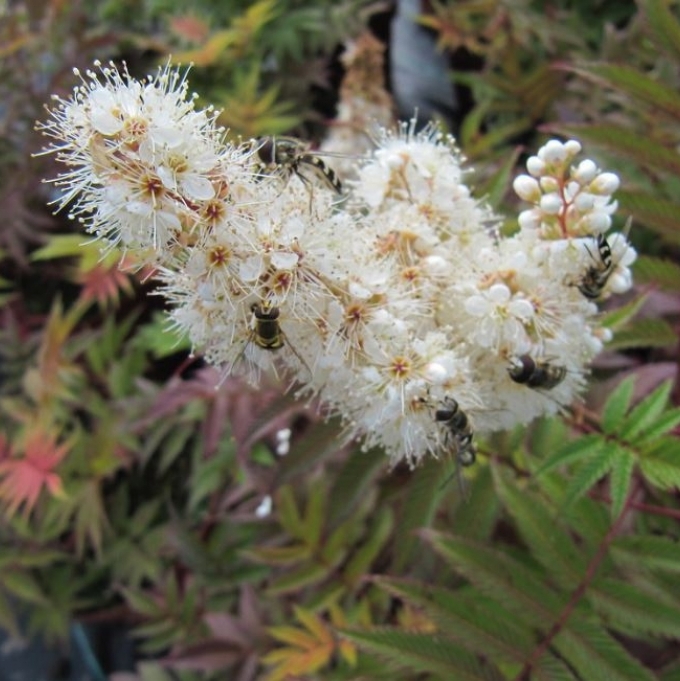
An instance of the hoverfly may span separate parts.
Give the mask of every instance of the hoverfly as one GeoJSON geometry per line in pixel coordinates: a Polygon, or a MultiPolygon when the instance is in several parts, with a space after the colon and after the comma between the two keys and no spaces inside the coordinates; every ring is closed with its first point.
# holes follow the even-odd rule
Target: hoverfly
{"type": "Polygon", "coordinates": [[[255,303],[251,306],[251,310],[254,320],[254,327],[252,333],[252,340],[258,347],[268,350],[275,350],[281,348],[284,344],[284,337],[279,322],[280,310],[268,302],[255,303]]]}
{"type": "Polygon", "coordinates": [[[584,274],[578,284],[578,288],[584,297],[590,300],[594,300],[599,298],[613,270],[613,265],[611,249],[605,235],[599,234],[596,239],[599,262],[589,267],[584,274]]]}
{"type": "Polygon", "coordinates": [[[459,465],[465,467],[473,465],[476,460],[476,450],[473,443],[473,432],[466,414],[459,406],[456,400],[450,397],[446,397],[435,411],[435,421],[441,424],[446,430],[446,441],[454,444],[456,452],[456,460],[459,465]]]}
{"type": "Polygon", "coordinates": [[[300,362],[311,373],[308,365],[289,341],[281,327],[279,319],[281,310],[268,301],[256,302],[251,305],[252,323],[250,335],[243,349],[235,363],[245,355],[249,342],[264,350],[275,351],[287,346],[300,362]]]}
{"type": "Polygon", "coordinates": [[[567,373],[566,367],[543,360],[539,359],[534,359],[530,354],[525,354],[515,358],[511,361],[511,365],[508,369],[508,373],[511,379],[517,383],[531,388],[550,389],[556,386],[563,381],[567,373]]]}
{"type": "Polygon", "coordinates": [[[288,137],[263,137],[258,140],[257,155],[266,170],[277,170],[285,174],[289,177],[293,174],[297,175],[303,183],[307,184],[311,181],[304,172],[309,170],[327,186],[338,194],[342,194],[342,185],[335,172],[322,161],[314,152],[310,151],[305,143],[297,139],[288,137]]]}
{"type": "MultiPolygon", "coordinates": [[[[611,247],[605,235],[599,233],[596,238],[597,258],[593,258],[595,264],[588,267],[578,283],[577,286],[582,295],[589,300],[595,300],[600,297],[603,291],[620,260],[624,257],[626,250],[622,251],[616,262],[613,261],[611,247]]],[[[629,219],[624,229],[623,234],[625,240],[631,227],[631,220],[629,219]]]]}

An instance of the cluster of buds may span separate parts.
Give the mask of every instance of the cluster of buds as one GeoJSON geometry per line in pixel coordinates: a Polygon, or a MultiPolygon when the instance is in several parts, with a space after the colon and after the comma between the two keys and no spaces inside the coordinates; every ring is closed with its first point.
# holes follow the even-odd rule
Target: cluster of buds
{"type": "Polygon", "coordinates": [[[292,382],[302,397],[314,397],[345,421],[347,437],[360,437],[365,447],[382,446],[392,460],[414,464],[426,454],[452,453],[463,465],[474,461],[473,433],[510,427],[569,405],[582,388],[589,364],[609,335],[600,325],[596,301],[615,281],[618,292],[632,285],[628,266],[636,255],[624,236],[606,237],[616,205],[611,198],[619,182],[614,174],[600,172],[591,160],[573,166],[579,143],[550,141],[527,164],[530,175],[518,176],[514,189],[534,207],[520,215],[518,232],[506,238],[498,233],[498,219],[487,205],[471,196],[453,139],[432,125],[417,133],[415,120],[374,134],[375,149],[353,161],[353,179],[342,185],[333,172],[300,142],[286,138],[229,144],[212,110],[196,111],[185,77],[168,67],[140,83],[114,66],[86,72],[69,100],[58,99],[42,129],[55,140],[49,148],[69,169],[54,181],[62,191],[60,202],[109,248],[116,247],[157,268],[160,292],[169,299],[172,324],[190,337],[195,348],[228,374],[244,375],[252,381],[272,372],[292,382]]]}

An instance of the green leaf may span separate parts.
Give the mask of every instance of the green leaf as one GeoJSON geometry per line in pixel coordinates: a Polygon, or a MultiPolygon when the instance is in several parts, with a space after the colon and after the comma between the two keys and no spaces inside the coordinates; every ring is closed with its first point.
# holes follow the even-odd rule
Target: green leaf
{"type": "Polygon", "coordinates": [[[613,331],[617,331],[625,328],[638,313],[643,306],[647,299],[647,295],[640,295],[624,305],[618,306],[613,309],[602,314],[601,319],[601,324],[613,331]]]}
{"type": "Polygon", "coordinates": [[[306,527],[305,534],[305,542],[312,547],[317,547],[320,541],[325,521],[325,504],[328,492],[325,486],[321,484],[316,484],[309,488],[308,496],[303,521],[306,527]]]}
{"type": "Polygon", "coordinates": [[[680,423],[680,408],[674,408],[665,412],[653,423],[646,428],[643,433],[639,434],[636,439],[637,445],[641,447],[647,445],[652,445],[657,441],[659,437],[675,429],[680,423]]]}
{"type": "MultiPolygon", "coordinates": [[[[634,214],[636,221],[640,222],[663,238],[667,243],[675,245],[680,244],[680,231],[677,227],[678,223],[678,215],[680,211],[680,204],[674,201],[670,201],[661,197],[657,193],[649,193],[624,189],[619,189],[616,195],[622,211],[634,214]]],[[[680,160],[680,155],[675,156],[680,160]]]]}
{"type": "MultiPolygon", "coordinates": [[[[576,67],[567,67],[567,69],[597,83],[617,89],[640,102],[663,112],[680,122],[680,97],[675,90],[653,79],[634,67],[602,63],[581,65],[576,67]]],[[[641,146],[652,141],[647,137],[618,128],[601,126],[602,131],[608,130],[612,135],[624,134],[621,147],[624,151],[629,139],[637,138],[636,142],[641,146]]],[[[668,148],[660,147],[666,157],[669,153],[668,148]]],[[[678,171],[670,171],[677,175],[678,171]]],[[[676,154],[676,164],[679,159],[676,154]]]]}
{"type": "Polygon", "coordinates": [[[343,571],[345,579],[356,582],[364,575],[371,572],[372,564],[391,539],[394,528],[394,516],[390,507],[382,506],[372,519],[368,532],[368,536],[348,561],[343,571]]]}
{"type": "Polygon", "coordinates": [[[633,266],[634,277],[636,284],[650,284],[663,289],[667,291],[676,292],[680,291],[680,265],[671,260],[663,258],[646,255],[639,255],[633,266]]]}
{"type": "Polygon", "coordinates": [[[585,459],[595,458],[599,454],[605,445],[605,443],[599,434],[592,434],[582,436],[568,443],[545,461],[538,469],[534,475],[539,476],[544,474],[559,466],[565,465],[585,459]]]}
{"type": "Polygon", "coordinates": [[[669,490],[680,489],[680,443],[676,438],[666,437],[658,440],[653,447],[644,452],[640,459],[640,468],[646,481],[659,488],[669,490]]]}
{"type": "Polygon", "coordinates": [[[655,348],[673,347],[677,342],[677,334],[672,325],[662,318],[642,318],[630,323],[623,329],[616,331],[614,337],[607,345],[608,350],[619,350],[635,348],[655,348]]]}
{"type": "Polygon", "coordinates": [[[635,380],[632,376],[620,382],[608,399],[603,408],[602,417],[602,427],[604,432],[608,434],[613,434],[620,428],[624,421],[625,417],[630,405],[634,389],[635,380]]]}
{"type": "Polygon", "coordinates": [[[623,647],[607,633],[605,628],[598,623],[572,618],[554,639],[552,643],[561,655],[577,672],[580,679],[615,681],[654,681],[654,675],[623,649],[623,647]]]}
{"type": "Polygon", "coordinates": [[[475,475],[470,484],[467,498],[456,509],[454,517],[457,534],[461,536],[479,539],[488,538],[494,530],[501,508],[499,500],[493,482],[490,465],[479,465],[475,475]]]}
{"type": "Polygon", "coordinates": [[[615,628],[621,633],[634,636],[647,633],[656,636],[680,639],[680,626],[679,607],[667,598],[663,599],[651,591],[641,589],[637,586],[623,581],[611,579],[599,580],[591,586],[587,595],[600,615],[608,621],[609,627],[615,628]]]}
{"type": "Polygon", "coordinates": [[[45,605],[46,601],[45,596],[40,586],[33,576],[27,572],[13,571],[3,571],[0,577],[0,583],[5,590],[20,599],[38,605],[45,605]]]}
{"type": "Polygon", "coordinates": [[[124,597],[133,610],[147,617],[153,618],[158,617],[162,614],[162,607],[150,596],[141,591],[125,588],[121,588],[124,597]]]}
{"type": "Polygon", "coordinates": [[[329,576],[330,569],[325,565],[317,563],[309,563],[292,570],[272,580],[265,590],[268,595],[273,596],[296,592],[325,580],[329,576]]]}
{"type": "Polygon", "coordinates": [[[562,587],[573,590],[579,582],[586,568],[586,560],[574,543],[570,535],[555,524],[552,511],[541,498],[527,490],[519,489],[516,480],[507,481],[498,469],[494,469],[494,477],[499,495],[515,522],[522,538],[529,548],[532,554],[562,587]]]}
{"type": "Polygon", "coordinates": [[[522,147],[516,147],[510,151],[504,148],[502,153],[505,158],[501,166],[495,169],[495,171],[486,183],[477,185],[475,193],[476,196],[484,196],[487,204],[495,210],[499,209],[511,183],[518,158],[522,150],[522,147]]]}
{"type": "Polygon", "coordinates": [[[632,476],[636,461],[636,457],[628,450],[624,448],[619,448],[618,453],[614,458],[610,477],[611,515],[613,519],[618,518],[623,509],[629,494],[632,480],[632,476]]]}
{"type": "Polygon", "coordinates": [[[429,530],[421,533],[454,570],[458,571],[485,594],[499,602],[522,619],[538,628],[556,619],[563,600],[544,581],[541,573],[537,570],[521,563],[500,550],[490,548],[473,540],[449,536],[429,530]]]}
{"type": "Polygon", "coordinates": [[[99,246],[93,243],[92,240],[81,233],[73,234],[55,235],[50,237],[46,245],[33,251],[31,255],[31,260],[36,261],[40,261],[66,257],[80,257],[87,248],[94,249],[99,255],[99,246]]]}
{"type": "MultiPolygon", "coordinates": [[[[551,126],[566,136],[580,140],[587,147],[599,147],[622,156],[626,156],[640,166],[651,169],[658,173],[663,173],[675,176],[680,173],[680,156],[667,146],[656,143],[647,136],[641,136],[639,132],[612,125],[571,124],[551,126]]],[[[621,196],[617,190],[617,200],[621,196]]],[[[638,218],[637,212],[631,211],[638,218]]]]}
{"type": "Polygon", "coordinates": [[[651,535],[631,535],[617,537],[612,544],[610,550],[611,556],[617,564],[636,571],[642,569],[665,572],[680,575],[680,543],[674,538],[651,535]]]}
{"type": "Polygon", "coordinates": [[[366,498],[374,486],[376,473],[386,466],[381,452],[375,451],[364,452],[357,448],[351,454],[339,472],[334,476],[332,489],[330,493],[328,516],[328,522],[331,527],[345,520],[366,498]]]}
{"type": "Polygon", "coordinates": [[[292,486],[288,485],[284,485],[278,489],[276,496],[277,517],[281,525],[291,537],[302,540],[305,538],[305,526],[297,504],[292,486]]]}
{"type": "Polygon", "coordinates": [[[442,496],[450,492],[449,486],[442,487],[442,461],[429,459],[414,471],[408,483],[408,488],[402,509],[402,513],[397,522],[400,528],[400,541],[395,544],[395,570],[399,570],[411,562],[420,549],[420,543],[416,535],[416,530],[430,526],[433,521],[438,506],[442,496]]]}
{"type": "Polygon", "coordinates": [[[631,410],[625,422],[620,430],[620,438],[627,441],[635,441],[637,435],[642,433],[660,417],[668,403],[668,399],[672,389],[672,381],[667,381],[662,384],[631,410]]]}
{"type": "Polygon", "coordinates": [[[345,629],[341,630],[342,635],[362,647],[386,657],[392,662],[411,669],[418,673],[429,672],[442,675],[446,679],[456,679],[456,681],[502,681],[503,676],[491,666],[483,668],[477,658],[447,638],[441,635],[408,632],[398,629],[382,627],[369,630],[345,629]]]}
{"type": "Polygon", "coordinates": [[[469,651],[484,656],[492,655],[499,661],[512,661],[520,663],[528,657],[534,644],[534,633],[527,627],[522,626],[515,616],[501,608],[496,602],[492,602],[475,593],[464,595],[460,590],[455,591],[428,584],[386,577],[375,577],[372,582],[421,611],[437,625],[438,630],[444,632],[469,651]]]}
{"type": "Polygon", "coordinates": [[[609,443],[604,446],[597,456],[593,457],[582,465],[578,469],[568,484],[562,504],[564,510],[572,505],[577,499],[586,494],[592,486],[611,470],[615,458],[620,451],[619,446],[614,443],[609,443]]]}
{"type": "Polygon", "coordinates": [[[680,61],[680,25],[666,0],[638,0],[638,4],[644,13],[646,27],[650,30],[654,46],[658,49],[663,49],[676,64],[680,61]]]}

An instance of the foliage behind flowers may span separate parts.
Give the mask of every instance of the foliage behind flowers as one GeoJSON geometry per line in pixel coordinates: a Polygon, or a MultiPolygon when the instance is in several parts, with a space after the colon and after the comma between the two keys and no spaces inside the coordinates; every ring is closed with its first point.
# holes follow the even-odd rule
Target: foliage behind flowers
{"type": "Polygon", "coordinates": [[[195,110],[184,77],[167,66],[141,84],[109,65],[87,73],[72,99],[59,102],[43,129],[56,140],[51,149],[69,169],[55,181],[64,194],[62,200],[108,248],[118,246],[160,269],[161,290],[172,302],[171,318],[197,349],[229,374],[247,372],[251,380],[262,371],[282,369],[304,393],[314,394],[341,416],[352,436],[365,436],[365,446],[383,446],[394,460],[418,461],[426,452],[443,453],[442,428],[433,416],[436,406],[452,396],[479,432],[520,424],[574,401],[591,358],[600,350],[606,333],[597,321],[598,308],[581,293],[587,271],[607,271],[601,293],[614,281],[621,292],[631,287],[627,267],[636,255],[620,236],[611,262],[603,263],[594,238],[609,230],[618,178],[587,160],[573,166],[581,145],[550,140],[528,164],[532,176],[518,177],[516,187],[536,207],[521,214],[520,231],[511,237],[500,237],[492,211],[470,195],[453,140],[431,125],[416,134],[414,120],[394,132],[381,130],[374,154],[360,161],[348,196],[337,202],[332,189],[303,174],[305,158],[296,166],[261,167],[258,140],[236,146],[225,141],[212,111],[195,110]],[[536,361],[557,361],[565,377],[550,394],[514,382],[508,373],[511,362],[525,355],[536,361]],[[272,310],[281,333],[279,352],[257,343],[257,323],[272,310]]]}

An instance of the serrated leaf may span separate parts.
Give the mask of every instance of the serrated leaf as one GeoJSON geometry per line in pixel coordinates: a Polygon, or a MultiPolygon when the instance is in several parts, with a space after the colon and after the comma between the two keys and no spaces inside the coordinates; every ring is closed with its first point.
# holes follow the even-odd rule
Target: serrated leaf
{"type": "Polygon", "coordinates": [[[445,679],[456,679],[456,681],[499,681],[503,678],[497,671],[490,675],[486,674],[476,658],[446,637],[421,633],[407,632],[399,629],[383,627],[369,630],[343,629],[341,633],[362,648],[365,648],[387,658],[394,664],[414,670],[418,673],[429,672],[442,675],[445,679]]]}
{"type": "Polygon", "coordinates": [[[442,488],[441,462],[434,460],[429,460],[414,471],[408,483],[408,488],[402,509],[401,515],[397,520],[400,527],[400,540],[395,547],[395,569],[398,570],[408,564],[419,549],[419,542],[414,530],[430,526],[435,516],[436,509],[440,501],[442,495],[448,493],[448,487],[442,488]]]}
{"type": "Polygon", "coordinates": [[[20,599],[38,605],[46,605],[46,598],[40,586],[33,576],[27,572],[13,571],[4,571],[0,576],[0,583],[5,590],[20,599]]]}
{"type": "Polygon", "coordinates": [[[97,259],[100,258],[100,253],[99,246],[82,234],[74,234],[54,235],[50,237],[46,245],[35,250],[31,255],[31,260],[36,261],[41,261],[66,257],[80,257],[83,253],[85,249],[92,249],[95,254],[97,259]]]}
{"type": "Polygon", "coordinates": [[[567,662],[578,672],[579,678],[586,679],[600,679],[610,681],[654,681],[654,675],[623,649],[621,645],[609,635],[599,623],[589,622],[581,618],[572,618],[567,625],[553,640],[553,645],[567,662]]]}
{"type": "Polygon", "coordinates": [[[652,33],[653,44],[666,51],[676,64],[680,59],[680,25],[678,21],[665,0],[639,0],[639,4],[644,14],[647,26],[652,33]]]}
{"type": "Polygon", "coordinates": [[[473,540],[449,536],[428,530],[422,533],[435,549],[453,569],[457,570],[484,593],[497,600],[525,621],[539,627],[555,619],[562,602],[560,597],[543,581],[541,573],[537,570],[521,563],[502,551],[478,543],[473,540]]]}
{"type": "Polygon", "coordinates": [[[678,614],[678,607],[667,599],[663,600],[649,590],[642,590],[638,586],[619,580],[610,578],[605,580],[597,580],[588,591],[588,599],[593,603],[595,608],[607,621],[610,628],[614,628],[622,633],[635,636],[644,633],[671,638],[680,639],[680,618],[678,614]]]}
{"type": "Polygon", "coordinates": [[[162,614],[162,609],[160,605],[148,595],[140,591],[122,588],[121,590],[126,600],[134,610],[141,614],[151,618],[157,617],[162,614]]]}
{"type": "Polygon", "coordinates": [[[669,380],[662,384],[632,409],[620,430],[620,439],[628,441],[635,441],[637,435],[641,433],[661,416],[667,404],[672,388],[672,384],[669,380]]]}
{"type": "Polygon", "coordinates": [[[641,568],[650,570],[668,572],[672,574],[680,574],[680,542],[676,539],[668,537],[649,535],[630,535],[617,537],[612,544],[610,549],[612,557],[617,564],[636,570],[641,568]]]}
{"type": "Polygon", "coordinates": [[[311,557],[310,547],[304,544],[298,544],[289,546],[279,547],[257,546],[247,550],[243,553],[250,559],[269,565],[274,565],[283,566],[293,564],[307,559],[311,557]]]}
{"type": "Polygon", "coordinates": [[[675,408],[665,412],[653,423],[646,428],[644,432],[639,434],[637,438],[637,442],[638,446],[643,447],[649,444],[653,444],[661,436],[674,430],[680,423],[680,408],[675,408]]]}
{"type": "Polygon", "coordinates": [[[329,569],[324,565],[316,563],[312,563],[304,565],[274,579],[271,582],[267,587],[266,591],[268,595],[273,596],[294,592],[322,581],[328,577],[329,569]]]}
{"type": "Polygon", "coordinates": [[[509,152],[505,148],[502,153],[502,163],[492,175],[486,183],[477,184],[476,189],[476,196],[485,196],[485,201],[493,210],[498,210],[510,186],[517,161],[522,150],[522,147],[516,147],[509,152]]]}
{"type": "Polygon", "coordinates": [[[592,458],[599,455],[605,444],[605,443],[599,434],[590,434],[578,438],[568,443],[545,461],[538,469],[534,475],[538,476],[542,475],[552,470],[558,466],[565,465],[586,459],[592,458]]]}
{"type": "Polygon", "coordinates": [[[671,260],[652,256],[639,254],[633,266],[634,277],[636,284],[651,284],[667,291],[676,292],[680,291],[680,265],[671,260]]]}
{"type": "Polygon", "coordinates": [[[572,590],[579,582],[586,568],[586,561],[575,545],[570,535],[555,524],[552,511],[540,497],[525,490],[517,489],[516,480],[508,482],[498,469],[494,469],[494,478],[499,495],[515,522],[522,538],[529,548],[532,554],[561,586],[572,590]]]}
{"type": "Polygon", "coordinates": [[[677,342],[677,335],[672,325],[662,318],[645,318],[636,320],[616,332],[613,339],[607,343],[607,349],[612,350],[619,350],[635,348],[656,348],[673,347],[677,342]]]}
{"type": "Polygon", "coordinates": [[[501,505],[494,486],[490,466],[481,466],[476,472],[474,478],[470,484],[468,494],[464,502],[459,504],[455,511],[455,524],[458,535],[471,538],[482,539],[489,537],[494,530],[499,515],[501,511],[501,505]]]}
{"type": "MultiPolygon", "coordinates": [[[[599,63],[581,65],[574,67],[567,67],[567,69],[597,83],[613,88],[624,93],[640,102],[664,112],[680,122],[680,97],[675,90],[655,80],[638,69],[622,65],[599,63]]],[[[608,130],[613,134],[625,133],[625,138],[621,145],[624,151],[628,143],[627,138],[637,137],[637,144],[651,141],[648,137],[609,126],[608,130]]],[[[661,147],[665,157],[669,150],[661,147]]],[[[601,126],[603,130],[608,126],[601,126]]],[[[672,172],[677,175],[677,170],[672,172]]]]}
{"type": "Polygon", "coordinates": [[[365,498],[374,485],[374,479],[377,472],[385,468],[382,452],[375,451],[363,452],[357,448],[351,454],[338,473],[334,476],[332,488],[329,497],[328,523],[332,526],[344,521],[365,498]]]}
{"type": "Polygon", "coordinates": [[[284,485],[277,490],[276,497],[277,519],[285,531],[292,537],[297,539],[304,540],[305,536],[305,526],[299,509],[297,503],[292,486],[288,485],[284,485]]]}
{"type": "MultiPolygon", "coordinates": [[[[677,227],[678,223],[678,215],[680,211],[680,204],[674,201],[670,201],[661,197],[656,193],[649,193],[624,189],[619,189],[616,194],[621,210],[634,215],[636,221],[640,222],[660,236],[667,242],[674,245],[680,244],[680,231],[677,227]]],[[[680,155],[676,156],[680,159],[680,155]]]]}
{"type": "Polygon", "coordinates": [[[640,459],[640,468],[645,479],[650,483],[658,488],[667,490],[680,489],[680,442],[674,438],[667,437],[658,441],[655,447],[645,452],[640,459]]]}
{"type": "Polygon", "coordinates": [[[625,417],[630,405],[634,389],[635,380],[632,376],[620,382],[607,400],[603,408],[602,415],[602,428],[605,433],[610,434],[615,433],[620,427],[624,421],[625,417]]]}
{"type": "Polygon", "coordinates": [[[601,316],[600,320],[602,325],[614,331],[625,329],[626,327],[642,308],[648,297],[644,294],[636,297],[632,300],[624,305],[618,306],[613,309],[606,312],[601,316]]]}
{"type": "Polygon", "coordinates": [[[305,534],[305,542],[312,547],[317,547],[321,539],[322,532],[325,522],[325,506],[328,491],[324,485],[320,484],[316,484],[309,487],[307,502],[303,521],[306,527],[305,534]]]}
{"type": "MultiPolygon", "coordinates": [[[[680,156],[666,146],[656,143],[647,136],[642,136],[636,131],[629,130],[613,125],[599,125],[581,124],[563,125],[550,126],[568,137],[578,139],[588,147],[599,147],[622,156],[626,156],[642,167],[649,168],[658,173],[673,175],[680,173],[680,156]]],[[[638,218],[637,212],[631,211],[638,218]]],[[[620,198],[619,191],[616,199],[620,198]]]]}
{"type": "Polygon", "coordinates": [[[377,512],[376,516],[372,519],[367,533],[367,537],[362,544],[354,553],[348,561],[343,570],[344,578],[354,583],[370,571],[373,562],[391,538],[394,528],[394,516],[392,510],[388,507],[382,506],[377,512]]]}
{"type": "Polygon", "coordinates": [[[298,620],[308,631],[312,633],[317,641],[331,645],[333,645],[333,637],[328,627],[323,620],[314,613],[295,605],[294,610],[295,616],[298,620]]]}
{"type": "Polygon", "coordinates": [[[577,470],[567,487],[563,501],[563,509],[566,509],[582,496],[586,494],[591,487],[611,470],[613,462],[619,451],[619,447],[614,443],[605,443],[605,445],[601,450],[597,456],[591,458],[581,466],[577,470]]]}
{"type": "Polygon", "coordinates": [[[437,625],[438,630],[444,632],[470,652],[485,656],[492,655],[499,661],[523,662],[530,653],[534,644],[534,636],[530,628],[523,626],[514,615],[501,608],[498,603],[484,599],[476,592],[467,596],[458,591],[408,580],[385,577],[377,577],[371,581],[390,593],[425,613],[428,618],[437,625]]]}
{"type": "Polygon", "coordinates": [[[636,461],[636,458],[628,449],[620,448],[618,455],[614,458],[610,478],[611,514],[613,519],[617,518],[622,511],[629,494],[632,480],[632,476],[636,461]]]}

